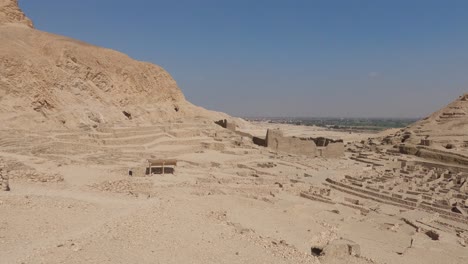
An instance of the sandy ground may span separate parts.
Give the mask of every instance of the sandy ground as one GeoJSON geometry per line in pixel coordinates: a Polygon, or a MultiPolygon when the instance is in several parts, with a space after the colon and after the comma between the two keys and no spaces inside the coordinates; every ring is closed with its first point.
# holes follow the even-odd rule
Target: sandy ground
{"type": "MultiPolygon", "coordinates": [[[[10,170],[10,192],[0,192],[0,263],[425,263],[468,263],[468,250],[458,243],[455,234],[441,231],[441,240],[435,241],[404,222],[402,218],[429,217],[426,213],[401,210],[395,207],[368,202],[368,208],[380,208],[364,214],[359,210],[338,204],[332,205],[299,197],[299,192],[309,190],[310,186],[321,186],[327,177],[338,179],[349,173],[357,173],[368,169],[368,165],[346,158],[332,160],[316,159],[271,152],[266,148],[256,146],[234,134],[213,124],[186,121],[145,127],[102,129],[98,131],[50,131],[46,132],[0,131],[0,157],[10,170]],[[311,254],[311,247],[319,247],[339,238],[352,240],[360,246],[361,256],[316,257],[311,254]],[[175,158],[179,161],[174,174],[156,175],[149,177],[130,177],[127,170],[132,169],[136,176],[145,166],[145,159],[150,158],[175,158]]],[[[288,135],[340,137],[349,142],[365,139],[372,135],[329,132],[308,127],[280,126],[288,135]]],[[[250,132],[261,134],[268,125],[252,126],[250,132]]],[[[335,201],[343,201],[343,194],[336,192],[332,196],[335,201]]]]}

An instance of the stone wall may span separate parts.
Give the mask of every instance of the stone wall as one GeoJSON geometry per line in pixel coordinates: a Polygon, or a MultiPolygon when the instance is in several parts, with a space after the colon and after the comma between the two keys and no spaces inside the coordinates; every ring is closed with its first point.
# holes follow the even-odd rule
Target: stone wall
{"type": "Polygon", "coordinates": [[[253,137],[253,143],[259,146],[266,147],[267,147],[266,142],[266,140],[262,138],[257,137],[253,137]]]}
{"type": "Polygon", "coordinates": [[[344,143],[342,142],[336,142],[334,143],[330,143],[326,146],[324,148],[322,151],[322,157],[327,158],[339,158],[344,156],[344,149],[345,151],[344,143]]]}
{"type": "Polygon", "coordinates": [[[468,156],[464,155],[460,153],[451,152],[424,146],[420,145],[406,144],[399,144],[399,152],[402,154],[412,155],[423,158],[435,161],[439,163],[452,164],[468,166],[468,156]]]}
{"type": "Polygon", "coordinates": [[[331,143],[343,142],[343,140],[335,140],[323,137],[320,137],[316,138],[302,138],[308,140],[313,140],[318,147],[325,147],[329,145],[331,143]]]}
{"type": "Polygon", "coordinates": [[[253,136],[250,134],[245,132],[239,131],[234,131],[236,134],[242,136],[240,137],[245,137],[251,139],[253,139],[253,136]]]}
{"type": "Polygon", "coordinates": [[[304,155],[311,157],[317,157],[317,148],[315,142],[311,140],[304,140],[299,138],[291,137],[285,137],[281,131],[277,129],[268,129],[266,137],[266,145],[275,151],[291,153],[291,154],[304,155]]]}
{"type": "Polygon", "coordinates": [[[218,125],[231,131],[232,131],[241,136],[251,138],[254,144],[264,147],[268,147],[277,152],[282,152],[311,157],[338,158],[343,157],[345,148],[342,140],[334,140],[322,137],[316,138],[306,138],[288,137],[284,136],[281,130],[277,129],[268,129],[265,139],[253,136],[247,133],[239,131],[236,131],[236,124],[225,119],[214,122],[218,125]],[[316,147],[320,145],[320,148],[316,147]]]}
{"type": "Polygon", "coordinates": [[[374,192],[356,187],[351,186],[340,182],[335,181],[327,177],[326,182],[330,183],[329,187],[336,190],[359,197],[371,200],[412,210],[419,208],[429,212],[439,213],[440,216],[446,219],[463,223],[468,225],[468,217],[464,216],[460,214],[437,208],[423,203],[418,203],[405,200],[401,199],[394,195],[390,196],[382,194],[383,193],[374,192]]]}
{"type": "Polygon", "coordinates": [[[420,144],[421,145],[426,146],[430,146],[432,145],[432,141],[428,139],[421,139],[420,144]]]}
{"type": "Polygon", "coordinates": [[[241,136],[242,137],[246,137],[250,139],[253,139],[253,137],[251,134],[237,130],[237,124],[236,126],[235,122],[229,121],[225,119],[217,121],[214,123],[224,128],[236,133],[236,134],[241,136]]]}
{"type": "Polygon", "coordinates": [[[236,131],[236,124],[234,122],[230,122],[226,119],[222,120],[221,120],[214,122],[217,124],[222,127],[232,131],[236,131]]]}
{"type": "Polygon", "coordinates": [[[276,151],[291,153],[291,154],[304,155],[311,157],[338,158],[343,157],[345,148],[342,140],[335,140],[324,138],[307,138],[285,137],[281,131],[277,129],[268,129],[266,138],[265,142],[266,146],[276,151]],[[320,145],[320,147],[316,146],[320,145]]]}
{"type": "Polygon", "coordinates": [[[8,191],[10,190],[9,185],[9,178],[7,172],[0,167],[0,191],[8,191]]]}

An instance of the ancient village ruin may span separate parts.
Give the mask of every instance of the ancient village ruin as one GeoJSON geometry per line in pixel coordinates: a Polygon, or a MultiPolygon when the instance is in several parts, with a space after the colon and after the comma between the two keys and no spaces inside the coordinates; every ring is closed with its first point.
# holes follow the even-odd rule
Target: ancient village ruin
{"type": "Polygon", "coordinates": [[[215,123],[242,136],[245,136],[251,139],[253,143],[260,146],[267,147],[277,152],[283,152],[298,155],[302,155],[313,158],[317,157],[330,158],[339,158],[344,156],[344,145],[343,140],[335,140],[322,137],[316,138],[306,138],[290,137],[284,136],[282,131],[278,129],[268,129],[265,138],[256,137],[244,132],[238,131],[234,122],[229,122],[227,119],[216,121],[215,123]]]}
{"type": "Polygon", "coordinates": [[[34,29],[33,23],[20,9],[16,0],[0,0],[0,263],[7,263],[189,263],[368,264],[411,264],[468,263],[468,93],[432,115],[409,126],[380,132],[345,132],[327,128],[273,124],[268,122],[251,122],[201,108],[188,102],[172,77],[161,66],[137,61],[122,53],[34,29]]]}

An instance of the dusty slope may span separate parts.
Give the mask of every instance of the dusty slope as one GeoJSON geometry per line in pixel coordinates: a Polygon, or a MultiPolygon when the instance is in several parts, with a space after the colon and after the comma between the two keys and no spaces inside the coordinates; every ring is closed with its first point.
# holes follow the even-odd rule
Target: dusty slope
{"type": "MultiPolygon", "coordinates": [[[[440,110],[434,113],[422,120],[409,127],[407,130],[413,132],[418,138],[428,138],[435,142],[442,143],[452,143],[457,144],[462,143],[468,139],[468,94],[466,94],[459,97],[459,98],[440,110]]],[[[418,141],[413,143],[419,143],[418,141]]]]}
{"type": "Polygon", "coordinates": [[[403,153],[413,154],[435,160],[453,163],[468,165],[468,94],[464,94],[456,100],[440,110],[406,128],[391,134],[382,135],[386,143],[399,146],[403,153]]]}
{"type": "Polygon", "coordinates": [[[206,111],[187,102],[173,78],[161,67],[148,63],[136,61],[121,53],[112,50],[94,46],[68,38],[40,31],[32,28],[32,23],[21,11],[14,0],[1,0],[0,5],[0,99],[0,119],[7,128],[38,128],[91,126],[103,123],[109,124],[124,123],[146,123],[195,116],[202,116],[214,119],[221,118],[222,114],[206,111]]]}
{"type": "Polygon", "coordinates": [[[24,25],[28,27],[33,28],[33,24],[31,20],[25,16],[25,15],[20,9],[18,6],[18,1],[16,0],[0,0],[0,25],[4,24],[8,24],[12,23],[17,24],[24,25]]]}

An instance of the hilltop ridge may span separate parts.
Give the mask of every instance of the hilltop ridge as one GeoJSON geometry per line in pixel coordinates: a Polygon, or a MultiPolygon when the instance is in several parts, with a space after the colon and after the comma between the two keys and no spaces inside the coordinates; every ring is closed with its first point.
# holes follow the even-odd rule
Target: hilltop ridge
{"type": "Polygon", "coordinates": [[[69,38],[33,29],[33,22],[21,11],[16,0],[0,0],[0,35],[2,40],[0,44],[0,119],[6,128],[71,128],[101,125],[140,124],[191,117],[202,117],[216,120],[227,115],[205,110],[188,102],[170,74],[161,67],[150,63],[137,61],[120,52],[95,46],[69,38]]]}
{"type": "Polygon", "coordinates": [[[440,162],[457,164],[468,165],[468,94],[465,93],[446,106],[423,119],[405,128],[388,135],[386,131],[383,140],[384,143],[394,145],[401,153],[410,154],[440,162]]]}
{"type": "Polygon", "coordinates": [[[26,26],[30,28],[34,28],[32,21],[25,15],[19,7],[18,4],[18,0],[0,0],[0,25],[7,24],[25,25],[26,26]]]}
{"type": "Polygon", "coordinates": [[[430,140],[433,144],[446,146],[447,144],[451,144],[455,147],[466,148],[466,143],[468,143],[468,93],[460,96],[455,100],[446,106],[423,119],[406,128],[404,131],[415,135],[404,141],[408,143],[419,144],[422,139],[430,140]]]}

